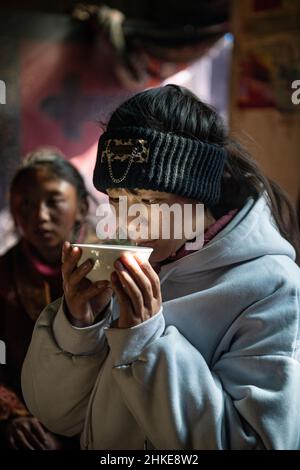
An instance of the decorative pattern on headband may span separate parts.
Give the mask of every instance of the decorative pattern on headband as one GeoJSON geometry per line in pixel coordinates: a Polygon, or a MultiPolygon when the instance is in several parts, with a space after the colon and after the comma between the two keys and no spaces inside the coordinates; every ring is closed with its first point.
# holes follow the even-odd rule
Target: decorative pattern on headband
{"type": "Polygon", "coordinates": [[[149,144],[146,140],[142,139],[107,139],[106,146],[102,153],[101,160],[102,162],[106,157],[108,164],[110,177],[114,183],[119,183],[125,179],[130,169],[132,163],[137,163],[141,164],[147,162],[149,156],[149,152],[150,148],[149,144]],[[118,160],[122,162],[128,160],[128,164],[124,173],[120,178],[117,178],[113,175],[112,162],[118,160]]]}
{"type": "Polygon", "coordinates": [[[125,161],[133,155],[133,161],[136,163],[143,163],[148,160],[149,152],[149,144],[146,140],[142,139],[107,139],[106,146],[102,154],[101,162],[105,159],[112,161],[116,160],[125,161]]]}

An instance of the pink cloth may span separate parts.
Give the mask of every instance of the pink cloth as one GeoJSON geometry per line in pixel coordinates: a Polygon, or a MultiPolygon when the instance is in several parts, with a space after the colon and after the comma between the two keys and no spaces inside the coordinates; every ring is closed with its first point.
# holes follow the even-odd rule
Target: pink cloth
{"type": "MultiPolygon", "coordinates": [[[[238,209],[234,209],[229,211],[229,212],[220,218],[213,224],[208,228],[204,234],[204,242],[203,247],[216,236],[227,224],[231,221],[238,211],[238,209]]],[[[199,250],[185,250],[185,244],[179,248],[177,252],[169,257],[165,260],[161,262],[154,266],[155,272],[159,273],[162,266],[169,263],[174,261],[180,259],[185,256],[197,251],[199,250]]]]}
{"type": "Polygon", "coordinates": [[[226,214],[220,218],[213,224],[208,228],[204,234],[204,245],[214,238],[227,224],[231,221],[238,211],[238,209],[233,209],[235,210],[231,210],[226,214]]]}
{"type": "Polygon", "coordinates": [[[26,242],[23,239],[22,247],[33,266],[39,274],[40,274],[44,277],[52,278],[58,276],[60,276],[61,272],[61,264],[53,266],[48,264],[47,264],[39,259],[32,251],[26,242]]]}

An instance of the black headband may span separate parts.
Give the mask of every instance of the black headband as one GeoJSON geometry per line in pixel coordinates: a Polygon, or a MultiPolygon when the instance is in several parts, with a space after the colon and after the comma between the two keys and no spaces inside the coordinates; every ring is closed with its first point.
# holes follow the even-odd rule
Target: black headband
{"type": "Polygon", "coordinates": [[[220,193],[221,178],[227,153],[225,149],[219,146],[202,142],[198,140],[168,132],[161,132],[153,129],[138,127],[124,127],[105,132],[99,139],[96,165],[94,170],[93,181],[95,187],[100,191],[105,193],[108,188],[147,189],[173,193],[195,199],[207,205],[214,205],[219,201],[220,193]]]}

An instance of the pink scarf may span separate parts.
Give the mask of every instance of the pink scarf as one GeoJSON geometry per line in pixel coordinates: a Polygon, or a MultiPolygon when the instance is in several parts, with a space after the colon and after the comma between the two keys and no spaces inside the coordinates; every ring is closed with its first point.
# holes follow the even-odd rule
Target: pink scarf
{"type": "Polygon", "coordinates": [[[61,264],[57,265],[50,265],[45,262],[40,260],[32,251],[26,242],[23,239],[22,247],[26,255],[37,272],[43,277],[54,278],[52,277],[60,276],[61,272],[61,264]]]}
{"type": "MultiPolygon", "coordinates": [[[[204,236],[204,242],[203,247],[216,236],[227,224],[231,221],[238,211],[238,209],[234,209],[229,211],[229,212],[220,218],[205,231],[204,236]]],[[[175,253],[166,259],[154,266],[154,270],[158,273],[160,272],[162,266],[169,263],[182,258],[199,250],[186,250],[185,244],[179,248],[176,253],[175,253]]]]}

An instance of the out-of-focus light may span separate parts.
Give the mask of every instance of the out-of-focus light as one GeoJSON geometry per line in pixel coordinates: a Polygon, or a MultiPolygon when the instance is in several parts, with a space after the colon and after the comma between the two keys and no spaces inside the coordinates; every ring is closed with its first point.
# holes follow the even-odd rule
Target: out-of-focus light
{"type": "Polygon", "coordinates": [[[224,36],[224,40],[227,42],[231,43],[234,42],[234,38],[233,34],[229,33],[226,33],[224,36]]]}
{"type": "Polygon", "coordinates": [[[187,83],[191,78],[191,72],[188,70],[183,70],[166,79],[163,83],[163,85],[170,83],[173,83],[179,85],[183,85],[187,83]]]}

